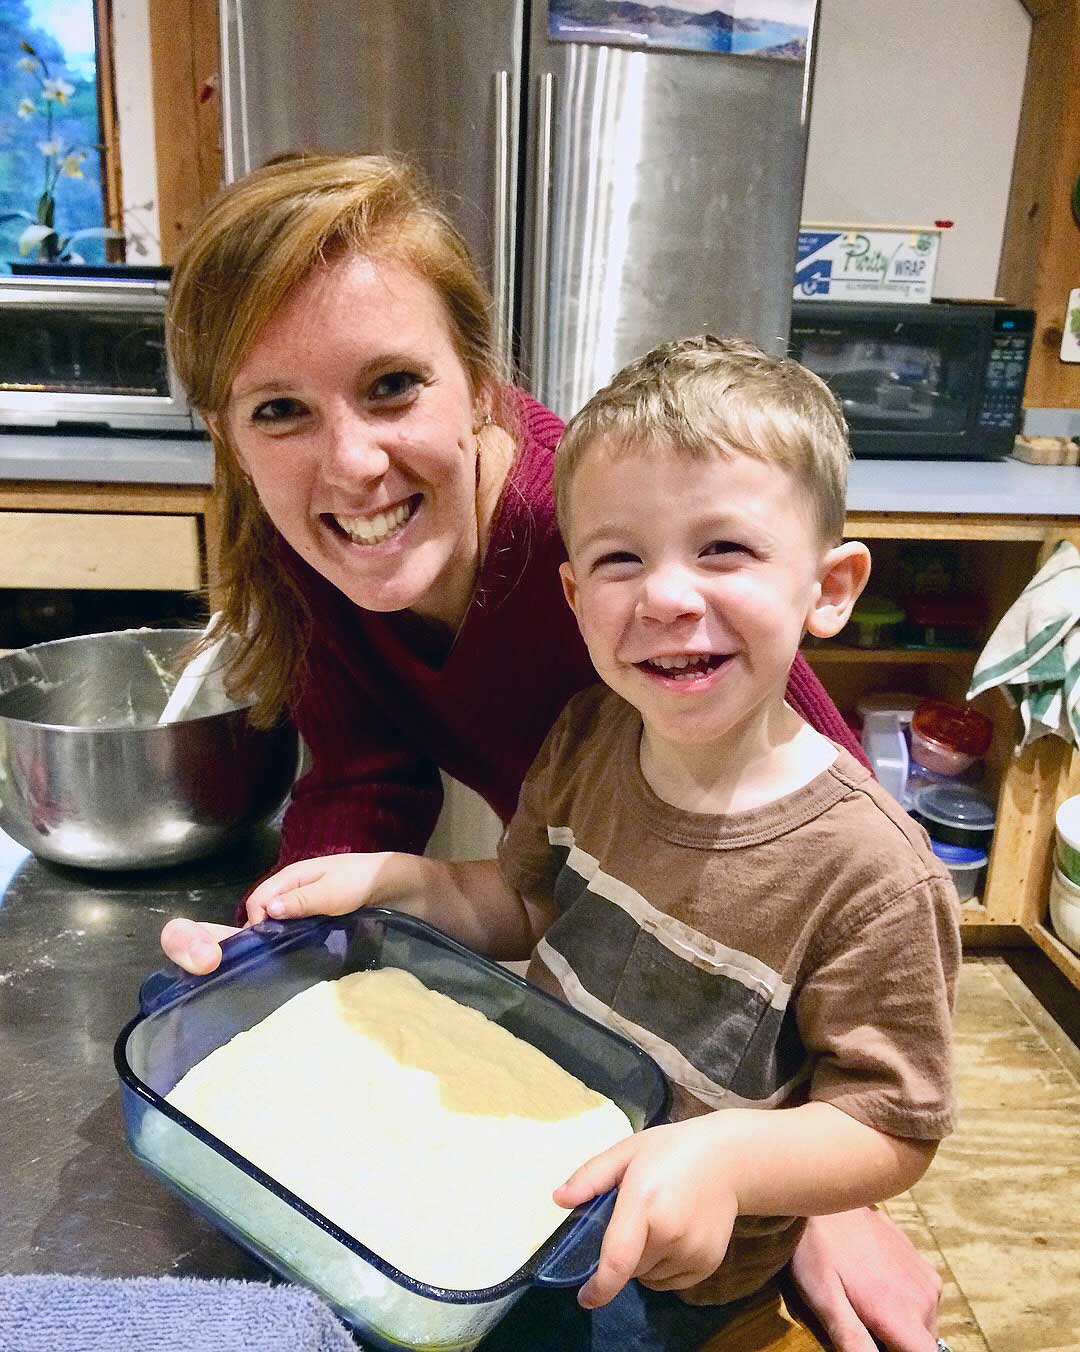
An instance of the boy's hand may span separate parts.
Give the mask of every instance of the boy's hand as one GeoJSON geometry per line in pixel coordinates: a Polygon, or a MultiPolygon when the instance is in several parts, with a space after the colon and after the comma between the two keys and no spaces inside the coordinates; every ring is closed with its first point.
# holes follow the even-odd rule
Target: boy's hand
{"type": "Polygon", "coordinates": [[[257,886],[247,898],[248,924],[254,924],[266,918],[281,920],[317,915],[342,915],[375,901],[380,877],[390,856],[380,853],[352,853],[327,856],[297,861],[287,866],[257,886]]]}
{"type": "Polygon", "coordinates": [[[161,947],[169,959],[188,972],[198,975],[208,974],[217,968],[222,958],[221,943],[228,937],[238,932],[235,927],[199,922],[178,918],[167,922],[162,931],[160,938],[161,947]]]}
{"type": "MultiPolygon", "coordinates": [[[[252,891],[246,902],[249,926],[267,918],[286,919],[312,915],[335,915],[347,913],[372,900],[371,894],[387,856],[378,854],[344,854],[294,862],[267,879],[252,891]]],[[[186,971],[200,976],[216,970],[221,960],[221,942],[239,931],[234,927],[205,923],[179,918],[166,922],[159,941],[167,957],[186,971]]]]}
{"type": "Polygon", "coordinates": [[[736,1192],[722,1160],[719,1169],[717,1139],[711,1128],[711,1114],[706,1116],[646,1130],[628,1138],[582,1165],[554,1194],[555,1203],[570,1209],[613,1187],[618,1187],[617,1201],[602,1244],[598,1270],[579,1291],[578,1302],[587,1309],[605,1305],[634,1277],[653,1290],[683,1290],[712,1275],[726,1254],[738,1208],[736,1192]]]}

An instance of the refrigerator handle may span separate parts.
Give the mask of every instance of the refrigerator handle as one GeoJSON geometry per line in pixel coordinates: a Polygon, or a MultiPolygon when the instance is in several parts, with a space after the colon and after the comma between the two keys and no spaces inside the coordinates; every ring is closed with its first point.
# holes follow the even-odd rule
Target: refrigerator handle
{"type": "Polygon", "coordinates": [[[243,0],[225,0],[220,9],[221,76],[223,169],[225,182],[230,183],[249,171],[251,166],[244,31],[243,0]],[[235,54],[233,48],[231,30],[235,30],[235,54]]]}
{"type": "Polygon", "coordinates": [[[536,170],[531,312],[531,387],[534,397],[543,398],[547,359],[548,305],[548,277],[550,234],[550,207],[554,89],[554,74],[546,71],[540,78],[537,121],[536,170]]]}
{"type": "Polygon", "coordinates": [[[511,145],[510,104],[510,78],[508,70],[500,70],[495,73],[495,132],[493,221],[494,229],[494,249],[492,267],[492,285],[496,306],[496,334],[497,350],[505,360],[509,360],[513,320],[513,221],[510,192],[511,145]]]}

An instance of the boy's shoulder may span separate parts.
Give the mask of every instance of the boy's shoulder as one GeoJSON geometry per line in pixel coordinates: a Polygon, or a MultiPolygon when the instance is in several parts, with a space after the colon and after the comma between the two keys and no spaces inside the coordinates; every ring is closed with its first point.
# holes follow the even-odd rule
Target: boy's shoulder
{"type": "Polygon", "coordinates": [[[829,834],[835,836],[835,845],[839,851],[851,850],[867,872],[888,876],[898,892],[921,882],[942,882],[951,890],[952,880],[948,870],[932,851],[927,833],[875,778],[870,770],[841,748],[834,762],[825,773],[835,786],[836,806],[827,814],[829,834]]]}

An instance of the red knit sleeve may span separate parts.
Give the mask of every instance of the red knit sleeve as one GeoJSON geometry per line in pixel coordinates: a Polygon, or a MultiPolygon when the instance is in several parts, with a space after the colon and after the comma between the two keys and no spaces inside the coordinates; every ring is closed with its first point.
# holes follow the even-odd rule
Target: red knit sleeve
{"type": "Polygon", "coordinates": [[[388,726],[384,715],[351,683],[346,666],[313,644],[307,655],[304,690],[294,709],[295,721],[312,760],[312,767],[296,784],[283,822],[280,865],[305,857],[353,851],[392,850],[422,853],[432,832],[442,804],[442,782],[434,759],[415,749],[397,726],[388,726]]]}
{"type": "Polygon", "coordinates": [[[787,699],[794,709],[813,727],[846,749],[868,768],[871,768],[859,742],[801,653],[796,656],[789,675],[787,690],[787,699]]]}

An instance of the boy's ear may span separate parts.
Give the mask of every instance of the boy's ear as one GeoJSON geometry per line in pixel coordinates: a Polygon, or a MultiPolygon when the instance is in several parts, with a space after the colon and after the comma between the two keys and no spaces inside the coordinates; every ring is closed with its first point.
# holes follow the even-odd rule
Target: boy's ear
{"type": "Polygon", "coordinates": [[[573,612],[577,617],[577,589],[576,580],[572,566],[569,561],[565,561],[559,565],[559,572],[565,599],[573,612]]]}
{"type": "Polygon", "coordinates": [[[856,541],[849,541],[829,549],[822,558],[817,599],[807,615],[805,629],[816,637],[826,638],[837,635],[848,622],[853,605],[865,587],[870,574],[871,560],[869,551],[865,545],[856,541]]]}

